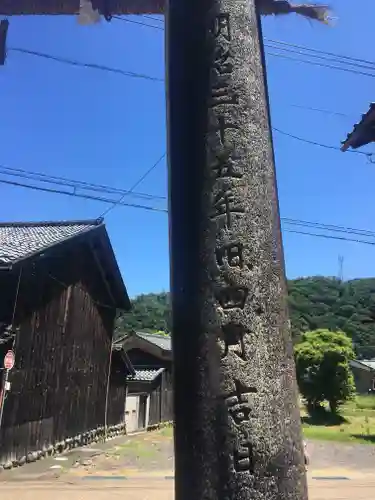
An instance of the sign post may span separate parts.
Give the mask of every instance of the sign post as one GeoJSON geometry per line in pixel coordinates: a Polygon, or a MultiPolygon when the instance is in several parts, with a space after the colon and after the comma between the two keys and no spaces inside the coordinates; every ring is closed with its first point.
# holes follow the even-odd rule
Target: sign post
{"type": "Polygon", "coordinates": [[[4,358],[3,364],[4,372],[3,381],[0,394],[0,429],[1,427],[6,396],[6,391],[9,390],[9,384],[8,380],[9,376],[9,371],[14,368],[15,360],[15,355],[13,351],[9,350],[6,354],[4,358]]]}

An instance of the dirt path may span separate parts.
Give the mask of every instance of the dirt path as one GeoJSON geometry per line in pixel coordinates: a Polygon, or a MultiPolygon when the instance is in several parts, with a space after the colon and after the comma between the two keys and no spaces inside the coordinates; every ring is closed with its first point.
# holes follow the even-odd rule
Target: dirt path
{"type": "MultiPolygon", "coordinates": [[[[116,500],[122,498],[128,498],[134,500],[174,500],[174,470],[173,443],[171,428],[157,432],[147,433],[136,436],[125,436],[95,447],[75,450],[65,455],[44,460],[24,467],[0,474],[1,500],[46,500],[52,498],[56,500],[65,500],[68,495],[70,500],[116,500]]],[[[308,447],[311,458],[311,465],[308,472],[309,492],[309,500],[370,500],[374,497],[375,479],[375,446],[309,441],[308,447]]]]}
{"type": "Polygon", "coordinates": [[[354,444],[330,442],[308,441],[308,450],[311,462],[311,469],[340,468],[352,469],[356,471],[360,470],[365,471],[375,471],[375,446],[371,445],[354,444]]]}
{"type": "MultiPolygon", "coordinates": [[[[118,438],[103,445],[74,451],[58,457],[48,459],[7,472],[3,471],[0,475],[0,482],[13,481],[41,480],[74,479],[92,477],[105,478],[110,477],[114,479],[138,477],[171,478],[174,474],[174,458],[172,429],[168,428],[160,431],[118,438]]],[[[309,476],[342,476],[375,473],[375,446],[370,445],[348,444],[329,442],[308,441],[308,450],[310,457],[309,476]]]]}

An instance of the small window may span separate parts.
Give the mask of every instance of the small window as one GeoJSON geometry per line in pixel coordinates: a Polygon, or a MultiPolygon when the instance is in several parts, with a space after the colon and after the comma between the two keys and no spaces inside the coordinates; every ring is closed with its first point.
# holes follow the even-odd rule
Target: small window
{"type": "Polygon", "coordinates": [[[373,378],[372,381],[372,390],[375,391],[375,378],[373,378]]]}

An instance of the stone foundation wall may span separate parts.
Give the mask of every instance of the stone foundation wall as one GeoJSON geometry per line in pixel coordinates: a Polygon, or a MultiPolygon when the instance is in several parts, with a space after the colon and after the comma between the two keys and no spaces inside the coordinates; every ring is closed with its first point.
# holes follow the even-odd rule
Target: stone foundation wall
{"type": "Polygon", "coordinates": [[[44,458],[61,454],[72,449],[88,445],[92,443],[105,442],[105,433],[107,435],[107,439],[126,434],[126,423],[122,423],[113,426],[107,427],[107,433],[105,432],[105,427],[103,426],[93,430],[85,432],[58,442],[53,445],[45,446],[42,449],[30,452],[25,456],[19,457],[14,460],[9,460],[4,463],[0,463],[0,468],[8,470],[13,468],[22,466],[27,463],[31,463],[44,458]]]}
{"type": "Polygon", "coordinates": [[[160,430],[164,428],[173,426],[175,422],[171,421],[165,421],[167,422],[162,422],[157,424],[151,425],[147,427],[147,431],[149,432],[157,430],[160,430]]]}

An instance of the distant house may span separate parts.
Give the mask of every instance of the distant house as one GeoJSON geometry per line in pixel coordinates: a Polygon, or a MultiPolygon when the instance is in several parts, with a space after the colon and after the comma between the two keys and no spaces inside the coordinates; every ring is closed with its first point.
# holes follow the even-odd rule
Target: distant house
{"type": "MultiPolygon", "coordinates": [[[[124,422],[125,386],[118,381],[134,371],[124,356],[113,355],[111,375],[109,375],[113,329],[117,309],[130,310],[130,303],[103,220],[83,221],[0,224],[0,324],[0,364],[7,350],[12,349],[16,352],[16,366],[10,373],[10,389],[7,393],[0,433],[0,463],[37,458],[58,443],[60,448],[90,441],[105,424],[109,426],[124,422]]],[[[4,371],[0,370],[0,380],[4,371]]]]}
{"type": "Polygon", "coordinates": [[[375,360],[351,360],[350,365],[353,373],[356,389],[356,391],[361,394],[367,394],[371,392],[375,392],[375,360]]]}
{"type": "Polygon", "coordinates": [[[161,423],[173,420],[173,404],[172,381],[172,359],[171,338],[166,336],[141,332],[132,332],[119,342],[115,343],[114,349],[126,352],[136,372],[127,376],[127,391],[125,416],[127,432],[148,428],[161,423]]]}

